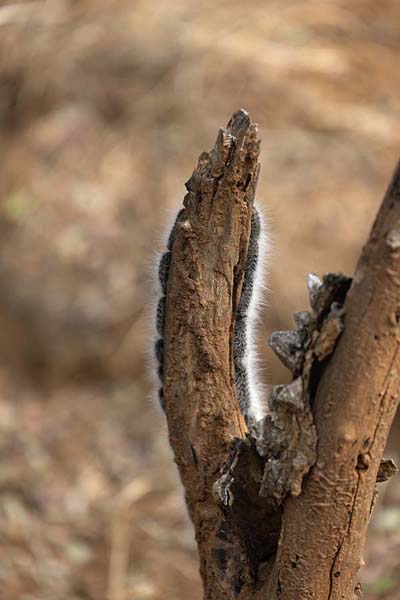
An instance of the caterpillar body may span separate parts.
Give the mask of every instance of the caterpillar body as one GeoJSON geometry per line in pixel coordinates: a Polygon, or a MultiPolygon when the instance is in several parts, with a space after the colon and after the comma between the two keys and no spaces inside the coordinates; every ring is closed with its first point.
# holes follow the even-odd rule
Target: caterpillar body
{"type": "MultiPolygon", "coordinates": [[[[247,422],[261,420],[265,414],[263,403],[263,391],[257,376],[257,359],[254,340],[254,327],[256,323],[262,296],[262,271],[266,237],[264,230],[264,225],[259,211],[254,205],[251,220],[251,228],[240,299],[236,315],[234,330],[234,361],[236,393],[240,408],[247,422]]],[[[167,285],[172,254],[172,249],[178,223],[183,219],[185,210],[181,209],[178,213],[168,239],[166,252],[161,255],[158,268],[158,274],[160,295],[156,311],[156,325],[157,339],[154,346],[154,353],[157,364],[157,374],[161,385],[158,391],[161,408],[165,410],[163,387],[164,361],[164,343],[163,338],[164,332],[167,292],[167,285]]]]}

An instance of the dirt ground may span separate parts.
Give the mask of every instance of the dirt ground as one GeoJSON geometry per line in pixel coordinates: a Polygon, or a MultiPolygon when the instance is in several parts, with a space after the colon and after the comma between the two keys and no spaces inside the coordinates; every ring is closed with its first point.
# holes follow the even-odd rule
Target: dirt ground
{"type": "MultiPolygon", "coordinates": [[[[0,2],[0,600],[195,600],[201,597],[195,548],[161,413],[152,401],[149,349],[154,262],[164,227],[184,196],[184,187],[202,151],[211,148],[218,130],[238,107],[244,106],[259,124],[263,141],[259,202],[269,218],[274,250],[271,256],[268,301],[259,337],[267,382],[278,383],[289,377],[265,346],[271,331],[292,327],[292,313],[307,307],[306,273],[342,270],[350,275],[400,152],[400,3],[396,0],[291,0],[205,1],[51,0],[53,1],[0,2]]],[[[362,576],[366,600],[400,599],[400,477],[382,489],[369,534],[362,576]]],[[[394,427],[387,455],[400,458],[399,425],[394,427]]]]}

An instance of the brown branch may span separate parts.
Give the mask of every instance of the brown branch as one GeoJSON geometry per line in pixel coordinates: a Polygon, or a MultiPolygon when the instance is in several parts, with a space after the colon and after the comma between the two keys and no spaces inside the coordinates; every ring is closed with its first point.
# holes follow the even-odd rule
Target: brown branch
{"type": "MultiPolygon", "coordinates": [[[[289,386],[276,386],[269,399],[271,413],[249,436],[235,396],[233,349],[234,321],[241,290],[258,169],[259,142],[257,129],[244,111],[239,111],[219,134],[213,150],[200,156],[198,165],[187,185],[188,193],[175,229],[171,264],[168,277],[164,337],[163,385],[170,440],[185,490],[188,507],[195,528],[205,600],[239,599],[250,600],[353,599],[381,456],[397,404],[400,375],[400,166],[387,194],[357,268],[350,291],[350,280],[340,275],[327,275],[321,288],[317,278],[311,278],[312,313],[299,313],[295,316],[297,331],[274,334],[271,344],[293,372],[294,380],[289,386]]],[[[382,465],[378,478],[387,478],[396,471],[393,464],[382,465]]]]}
{"type": "Polygon", "coordinates": [[[164,392],[171,444],[186,493],[188,508],[195,527],[206,598],[226,598],[246,586],[246,581],[250,576],[242,539],[226,525],[223,513],[215,501],[212,491],[222,465],[227,458],[233,439],[244,437],[247,430],[235,397],[233,355],[233,331],[235,312],[239,300],[250,232],[251,216],[258,171],[259,142],[257,129],[244,111],[238,111],[225,129],[220,130],[213,151],[201,155],[196,169],[186,186],[188,191],[184,201],[185,211],[177,226],[169,275],[164,340],[164,392]]]}
{"type": "Polygon", "coordinates": [[[352,600],[355,587],[357,571],[362,562],[362,555],[379,466],[390,426],[399,402],[400,356],[400,169],[399,165],[372,229],[369,240],[361,255],[345,305],[344,331],[319,383],[314,403],[314,420],[318,436],[317,461],[305,483],[302,494],[298,498],[290,497],[285,504],[281,538],[268,598],[291,600],[295,598],[338,600],[352,600]]]}

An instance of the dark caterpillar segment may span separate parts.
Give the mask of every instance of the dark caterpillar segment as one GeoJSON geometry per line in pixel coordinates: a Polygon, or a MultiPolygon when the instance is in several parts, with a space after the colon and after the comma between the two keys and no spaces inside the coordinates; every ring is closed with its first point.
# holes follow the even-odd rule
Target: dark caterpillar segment
{"type": "Polygon", "coordinates": [[[248,418],[250,406],[250,389],[247,371],[243,368],[237,367],[235,373],[235,383],[237,396],[240,408],[243,415],[246,419],[248,418]]]}
{"type": "MultiPolygon", "coordinates": [[[[156,311],[156,331],[160,337],[156,342],[154,346],[154,352],[156,360],[158,364],[157,370],[157,374],[161,384],[163,383],[164,367],[164,343],[163,338],[164,334],[166,307],[166,299],[168,280],[171,262],[173,244],[176,237],[177,224],[183,220],[185,212],[183,207],[178,213],[168,239],[167,245],[168,251],[161,256],[158,269],[158,276],[162,294],[159,300],[156,311]]],[[[165,413],[165,403],[163,387],[159,387],[158,393],[160,404],[165,413]]]]}
{"type": "Polygon", "coordinates": [[[158,362],[161,366],[163,364],[164,354],[164,343],[162,338],[161,338],[156,341],[155,346],[155,355],[158,362]]]}
{"type": "Polygon", "coordinates": [[[166,295],[167,291],[167,284],[169,273],[170,266],[171,262],[172,252],[168,251],[162,255],[160,260],[158,272],[159,278],[160,283],[163,295],[166,295]]]}
{"type": "Polygon", "coordinates": [[[165,315],[166,307],[166,296],[162,296],[159,301],[157,306],[156,315],[156,329],[157,333],[161,336],[163,336],[164,332],[165,315]]]}
{"type": "Polygon", "coordinates": [[[240,316],[241,317],[237,317],[235,324],[234,343],[235,370],[242,366],[246,351],[246,322],[244,318],[240,316]]]}
{"type": "Polygon", "coordinates": [[[261,229],[261,225],[259,213],[255,207],[253,207],[251,222],[251,231],[249,241],[248,250],[242,288],[240,301],[237,313],[238,317],[246,318],[250,304],[252,296],[254,284],[254,278],[259,256],[259,240],[261,229]]]}
{"type": "Polygon", "coordinates": [[[251,399],[249,377],[245,364],[247,351],[247,320],[249,316],[249,310],[254,288],[255,275],[259,257],[259,241],[261,230],[261,221],[257,209],[253,207],[251,222],[251,230],[249,242],[240,300],[237,312],[234,333],[234,359],[236,392],[241,411],[247,420],[251,407],[251,399]]]}
{"type": "Polygon", "coordinates": [[[163,389],[161,386],[158,391],[158,395],[161,407],[164,412],[165,412],[165,402],[163,389]]]}

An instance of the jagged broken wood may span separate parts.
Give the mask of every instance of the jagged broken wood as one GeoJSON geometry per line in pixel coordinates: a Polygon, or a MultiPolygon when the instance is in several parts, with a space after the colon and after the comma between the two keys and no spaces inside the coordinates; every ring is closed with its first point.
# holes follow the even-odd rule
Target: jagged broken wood
{"type": "Polygon", "coordinates": [[[164,336],[164,393],[170,440],[185,490],[188,509],[195,527],[200,557],[200,568],[207,598],[226,598],[249,586],[253,579],[251,571],[254,567],[246,557],[250,534],[246,537],[232,527],[228,517],[214,499],[213,486],[235,439],[245,438],[247,428],[235,397],[233,349],[234,318],[239,302],[251,225],[251,217],[258,172],[259,141],[257,128],[243,110],[232,118],[226,129],[220,130],[213,150],[200,156],[197,167],[186,185],[188,192],[184,201],[184,217],[176,229],[169,276],[164,336]]]}
{"type": "Polygon", "coordinates": [[[170,439],[185,490],[189,512],[195,527],[205,599],[214,600],[233,598],[241,600],[352,599],[357,592],[356,577],[376,483],[394,474],[394,465],[380,461],[388,430],[398,400],[400,323],[400,168],[394,179],[362,255],[353,281],[339,274],[326,274],[321,281],[313,274],[308,282],[312,310],[295,314],[296,331],[275,333],[269,342],[293,374],[292,384],[274,387],[269,398],[269,415],[248,431],[235,397],[233,352],[235,321],[243,277],[258,168],[259,132],[244,111],[239,111],[219,134],[213,150],[200,156],[198,165],[187,185],[188,193],[171,245],[172,257],[169,271],[164,340],[164,392],[170,439]]]}

